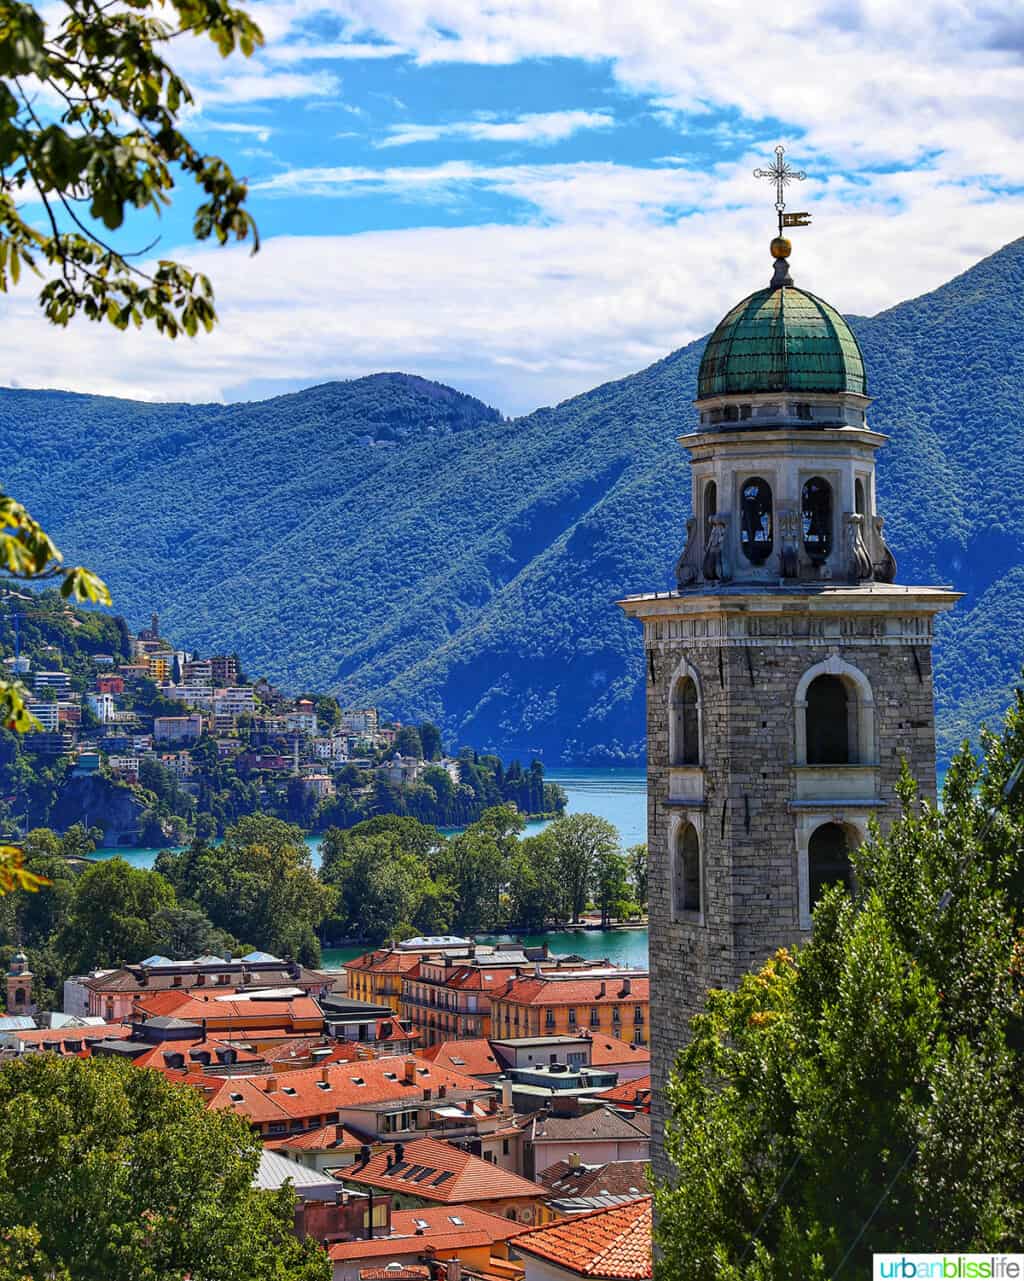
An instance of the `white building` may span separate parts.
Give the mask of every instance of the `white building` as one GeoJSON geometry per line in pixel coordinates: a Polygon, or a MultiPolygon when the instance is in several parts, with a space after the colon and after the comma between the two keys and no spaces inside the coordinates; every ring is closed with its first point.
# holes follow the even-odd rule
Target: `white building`
{"type": "Polygon", "coordinates": [[[59,726],[59,705],[55,702],[44,702],[32,701],[27,704],[27,708],[46,732],[56,732],[59,726]]]}
{"type": "Polygon", "coordinates": [[[379,727],[378,713],[376,708],[367,708],[363,709],[346,709],[341,712],[341,727],[349,734],[375,734],[379,727]]]}
{"type": "Polygon", "coordinates": [[[235,717],[255,714],[255,700],[253,688],[246,686],[241,686],[215,690],[213,696],[213,710],[216,717],[230,716],[235,717]]]}
{"type": "Polygon", "coordinates": [[[100,721],[105,724],[113,720],[115,711],[114,698],[113,694],[90,691],[86,695],[86,702],[100,721]]]}

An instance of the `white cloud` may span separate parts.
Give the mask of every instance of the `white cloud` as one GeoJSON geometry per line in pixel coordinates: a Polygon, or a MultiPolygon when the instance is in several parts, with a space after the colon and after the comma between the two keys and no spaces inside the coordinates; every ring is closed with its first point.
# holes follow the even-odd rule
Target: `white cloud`
{"type": "MultiPolygon", "coordinates": [[[[217,287],[221,324],[212,336],[172,344],[146,333],[117,334],[82,322],[55,338],[24,289],[8,300],[9,322],[0,338],[0,381],[169,400],[236,399],[389,368],[419,373],[469,390],[509,412],[549,403],[644,366],[711,327],[731,304],[770,278],[764,211],[721,207],[664,225],[641,217],[565,221],[547,226],[432,228],[342,236],[270,238],[254,259],[244,249],[175,251],[210,274],[217,287]]],[[[855,209],[847,207],[838,191],[822,186],[815,227],[800,233],[792,265],[796,280],[846,311],[870,313],[936,286],[1018,234],[1024,214],[1024,196],[992,200],[979,187],[940,188],[941,178],[925,174],[913,185],[901,174],[855,209]]]]}
{"type": "Polygon", "coordinates": [[[481,116],[475,119],[438,124],[398,124],[390,127],[388,135],[375,143],[377,147],[384,148],[436,141],[447,138],[462,139],[473,142],[528,143],[548,145],[565,140],[581,130],[612,128],[615,124],[614,117],[607,111],[567,110],[558,112],[526,113],[504,120],[481,116]]]}
{"type": "Polygon", "coordinates": [[[260,142],[267,142],[275,131],[269,125],[226,121],[217,121],[199,117],[191,127],[198,133],[219,132],[239,136],[252,136],[260,142]]]}

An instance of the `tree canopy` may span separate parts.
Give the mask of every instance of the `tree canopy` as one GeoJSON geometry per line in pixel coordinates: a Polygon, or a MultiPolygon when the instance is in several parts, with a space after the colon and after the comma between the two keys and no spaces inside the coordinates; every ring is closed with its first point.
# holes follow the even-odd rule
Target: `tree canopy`
{"type": "Polygon", "coordinates": [[[332,1267],[324,1251],[312,1240],[298,1241],[293,1232],[294,1195],[288,1188],[272,1195],[252,1189],[261,1145],[244,1118],[221,1111],[208,1111],[198,1090],[168,1081],[161,1073],[111,1059],[84,1060],[32,1055],[0,1067],[0,1224],[0,1275],[26,1281],[109,1281],[114,1277],[147,1278],[152,1281],[298,1281],[329,1281],[332,1267]]]}
{"type": "Polygon", "coordinates": [[[1024,695],[1019,691],[1001,737],[987,736],[985,758],[979,765],[965,747],[948,774],[941,809],[919,801],[907,776],[901,787],[902,815],[885,838],[876,831],[854,855],[856,896],[834,886],[816,907],[811,941],[794,952],[781,952],[732,992],[711,992],[670,1082],[666,1149],[677,1174],[656,1191],[663,1276],[702,1275],[722,1281],[776,1281],[866,1275],[873,1252],[934,1250],[940,1244],[966,1251],[1015,1250],[1024,1236],[1024,1098],[1019,1070],[1024,1038],[1024,940],[1019,929],[1024,901],[1024,794],[1007,786],[1014,763],[1024,755],[1024,695]]]}

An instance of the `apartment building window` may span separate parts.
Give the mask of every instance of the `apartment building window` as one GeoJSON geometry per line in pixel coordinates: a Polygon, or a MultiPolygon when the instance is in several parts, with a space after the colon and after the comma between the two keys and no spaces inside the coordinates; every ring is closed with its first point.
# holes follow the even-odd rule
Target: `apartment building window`
{"type": "Polygon", "coordinates": [[[568,1024],[570,1028],[574,1028],[577,1023],[577,1016],[575,1008],[570,1008],[568,1012],[568,1024]]]}
{"type": "Polygon", "coordinates": [[[545,1010],[545,1027],[549,1029],[553,1029],[555,1025],[554,1010],[549,1008],[545,1010]]]}
{"type": "Polygon", "coordinates": [[[633,1020],[635,1024],[642,1024],[643,1020],[643,1013],[642,1006],[638,1005],[634,1007],[634,1018],[633,1020]]]}
{"type": "Polygon", "coordinates": [[[617,1006],[612,1006],[612,1020],[613,1024],[619,1024],[621,1021],[621,1009],[617,1006]]]}
{"type": "Polygon", "coordinates": [[[600,1020],[599,1017],[599,1011],[597,1007],[591,1007],[589,1018],[590,1028],[598,1028],[600,1020]]]}

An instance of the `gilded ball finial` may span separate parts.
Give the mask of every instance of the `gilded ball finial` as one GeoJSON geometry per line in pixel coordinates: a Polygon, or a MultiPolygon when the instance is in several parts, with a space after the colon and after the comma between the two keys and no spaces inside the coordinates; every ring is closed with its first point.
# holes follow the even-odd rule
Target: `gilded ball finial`
{"type": "Polygon", "coordinates": [[[781,236],[777,236],[770,242],[770,252],[774,259],[786,259],[791,255],[792,249],[792,245],[789,240],[781,236]]]}

